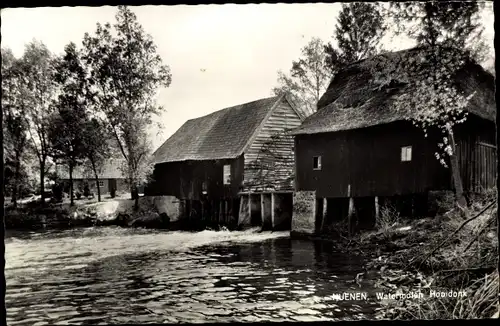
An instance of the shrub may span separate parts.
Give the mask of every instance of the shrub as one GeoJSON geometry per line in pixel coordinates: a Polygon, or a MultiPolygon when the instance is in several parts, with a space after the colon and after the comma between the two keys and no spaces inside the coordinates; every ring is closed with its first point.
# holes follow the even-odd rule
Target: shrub
{"type": "Polygon", "coordinates": [[[400,213],[398,211],[394,206],[390,205],[383,205],[380,209],[378,218],[375,225],[376,229],[381,231],[385,233],[389,231],[394,225],[398,223],[401,219],[400,213]]]}

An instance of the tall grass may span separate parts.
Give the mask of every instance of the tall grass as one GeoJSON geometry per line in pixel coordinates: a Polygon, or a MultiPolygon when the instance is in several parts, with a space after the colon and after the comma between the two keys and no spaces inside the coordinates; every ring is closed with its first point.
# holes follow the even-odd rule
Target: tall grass
{"type": "Polygon", "coordinates": [[[376,230],[383,233],[383,234],[388,236],[392,231],[394,227],[401,221],[401,217],[399,212],[394,206],[390,205],[384,205],[380,207],[379,216],[376,220],[375,226],[376,230]]]}

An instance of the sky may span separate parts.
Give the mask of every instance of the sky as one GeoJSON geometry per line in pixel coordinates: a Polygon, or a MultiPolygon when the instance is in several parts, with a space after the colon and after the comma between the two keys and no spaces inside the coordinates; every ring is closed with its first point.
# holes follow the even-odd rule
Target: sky
{"type": "MultiPolygon", "coordinates": [[[[168,88],[159,89],[157,104],[164,106],[165,111],[157,120],[162,124],[162,128],[150,128],[152,146],[155,150],[186,121],[228,107],[271,96],[271,89],[277,85],[277,70],[289,71],[292,61],[299,58],[301,50],[314,36],[331,42],[341,3],[313,3],[309,4],[255,4],[148,6],[131,7],[146,32],[152,36],[163,62],[171,68],[172,82],[168,88]]],[[[34,39],[41,41],[55,54],[61,54],[66,44],[73,42],[80,46],[85,32],[94,33],[97,23],[114,22],[116,7],[105,6],[101,7],[14,8],[2,9],[1,45],[12,50],[16,57],[22,56],[25,44],[34,39]]],[[[382,42],[389,51],[413,47],[411,40],[401,37],[396,39],[385,38],[382,42]]],[[[493,12],[483,18],[487,37],[493,40],[493,12]]]]}

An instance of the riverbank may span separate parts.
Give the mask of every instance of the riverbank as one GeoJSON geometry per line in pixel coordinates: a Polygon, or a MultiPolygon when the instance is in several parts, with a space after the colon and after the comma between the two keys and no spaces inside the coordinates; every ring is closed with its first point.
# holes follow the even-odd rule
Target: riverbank
{"type": "MultiPolygon", "coordinates": [[[[498,317],[498,290],[499,286],[498,269],[498,250],[496,198],[483,198],[472,205],[468,218],[461,217],[459,213],[453,210],[436,217],[410,220],[399,218],[395,212],[383,212],[387,216],[382,216],[376,230],[362,233],[349,237],[344,233],[340,232],[335,235],[335,250],[360,254],[370,259],[367,270],[376,275],[375,286],[387,295],[381,301],[382,306],[377,313],[378,319],[461,319],[498,317]],[[423,293],[420,297],[413,294],[423,293]]],[[[332,236],[323,236],[319,238],[332,240],[332,236]]],[[[342,230],[342,225],[336,225],[337,230],[342,230]]]]}
{"type": "Polygon", "coordinates": [[[64,229],[76,227],[109,226],[116,226],[137,228],[200,231],[207,229],[212,230],[228,229],[235,230],[237,225],[222,226],[212,221],[206,220],[196,220],[180,219],[180,207],[174,198],[166,196],[162,197],[139,196],[139,210],[134,210],[134,200],[130,199],[128,194],[121,194],[113,198],[104,196],[99,203],[96,198],[75,200],[75,205],[71,206],[68,200],[61,203],[46,203],[43,207],[38,201],[20,205],[16,208],[9,206],[4,209],[6,229],[19,230],[64,229]]]}
{"type": "Polygon", "coordinates": [[[171,227],[170,219],[166,213],[160,214],[150,202],[147,198],[141,197],[139,203],[139,210],[133,210],[134,201],[123,196],[116,198],[105,198],[100,202],[85,199],[76,201],[74,206],[70,206],[69,202],[57,203],[47,203],[43,206],[38,203],[30,203],[16,208],[10,207],[5,208],[5,224],[7,229],[27,229],[31,230],[44,229],[62,229],[76,227],[105,226],[140,227],[163,229],[171,227]]]}

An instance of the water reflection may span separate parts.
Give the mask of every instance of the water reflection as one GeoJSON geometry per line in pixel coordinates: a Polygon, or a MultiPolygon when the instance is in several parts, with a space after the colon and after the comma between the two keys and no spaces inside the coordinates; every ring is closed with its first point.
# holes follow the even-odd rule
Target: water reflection
{"type": "Polygon", "coordinates": [[[356,257],[334,254],[330,243],[288,239],[281,234],[207,233],[197,234],[141,231],[124,234],[129,231],[100,229],[38,236],[6,241],[6,274],[7,286],[6,303],[9,325],[35,325],[80,323],[91,324],[108,323],[274,321],[308,321],[370,318],[376,304],[370,301],[354,302],[335,301],[331,294],[349,291],[373,292],[369,280],[360,286],[350,282],[363,267],[363,261],[356,257]]]}

